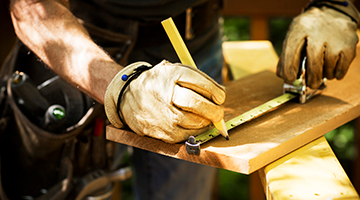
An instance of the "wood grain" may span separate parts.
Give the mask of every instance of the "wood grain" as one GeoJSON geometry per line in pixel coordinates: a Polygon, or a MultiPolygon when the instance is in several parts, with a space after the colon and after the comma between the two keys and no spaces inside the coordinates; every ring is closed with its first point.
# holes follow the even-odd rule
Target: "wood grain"
{"type": "Polygon", "coordinates": [[[355,199],[359,200],[359,196],[332,150],[325,137],[320,137],[320,138],[289,154],[261,169],[259,171],[266,193],[265,191],[268,200],[294,199],[310,199],[314,200],[319,199],[355,199]]]}
{"type": "MultiPolygon", "coordinates": [[[[190,155],[186,152],[184,144],[169,144],[153,138],[139,136],[128,130],[117,129],[112,126],[107,126],[107,139],[172,157],[221,168],[245,174],[249,174],[319,137],[353,119],[360,115],[360,57],[358,56],[353,62],[345,78],[341,81],[333,80],[327,82],[328,88],[319,96],[302,105],[295,102],[289,102],[269,113],[229,131],[230,140],[226,141],[223,137],[219,137],[202,145],[200,156],[190,155]]],[[[272,71],[264,71],[233,82],[226,83],[227,97],[224,107],[226,121],[282,94],[282,81],[272,71]]]]}

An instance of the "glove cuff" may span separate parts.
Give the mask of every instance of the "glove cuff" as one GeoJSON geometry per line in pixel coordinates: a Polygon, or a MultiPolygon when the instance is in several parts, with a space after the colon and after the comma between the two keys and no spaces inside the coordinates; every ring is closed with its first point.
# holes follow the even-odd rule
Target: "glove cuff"
{"type": "Polygon", "coordinates": [[[116,128],[120,128],[124,127],[124,123],[120,117],[121,113],[120,106],[120,100],[121,96],[119,97],[120,93],[125,91],[127,85],[129,85],[131,80],[132,80],[137,77],[135,73],[139,71],[137,69],[141,66],[151,67],[150,63],[144,62],[136,62],[127,66],[123,69],[117,73],[108,86],[105,94],[104,101],[105,112],[107,117],[111,124],[115,126],[116,128]],[[129,79],[131,75],[132,79],[129,79]]]}
{"type": "Polygon", "coordinates": [[[305,12],[312,7],[316,7],[318,8],[325,7],[333,9],[346,15],[351,18],[352,22],[353,20],[359,27],[360,20],[360,16],[359,12],[352,2],[344,0],[313,0],[304,8],[303,12],[305,12]]]}

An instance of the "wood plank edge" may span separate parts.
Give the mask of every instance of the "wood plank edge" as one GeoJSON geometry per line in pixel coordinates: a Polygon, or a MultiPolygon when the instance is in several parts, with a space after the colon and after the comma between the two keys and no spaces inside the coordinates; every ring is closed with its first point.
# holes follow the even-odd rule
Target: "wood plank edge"
{"type": "MultiPolygon", "coordinates": [[[[276,160],[291,153],[302,147],[306,145],[308,141],[313,141],[324,135],[329,132],[353,120],[359,116],[360,110],[360,105],[358,105],[353,107],[350,111],[342,113],[328,121],[324,121],[322,124],[303,133],[295,137],[294,137],[287,141],[280,144],[277,148],[282,148],[286,149],[295,148],[292,152],[283,152],[275,150],[275,148],[271,149],[268,151],[263,153],[255,158],[251,159],[249,162],[249,166],[264,166],[270,164],[269,160],[276,160]]],[[[250,168],[247,174],[253,173],[261,168],[250,167],[250,168]]]]}

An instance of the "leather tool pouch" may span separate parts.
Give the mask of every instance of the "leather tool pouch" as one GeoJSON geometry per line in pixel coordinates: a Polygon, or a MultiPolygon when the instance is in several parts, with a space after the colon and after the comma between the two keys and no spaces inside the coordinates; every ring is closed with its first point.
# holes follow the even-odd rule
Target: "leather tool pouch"
{"type": "MultiPolygon", "coordinates": [[[[94,134],[97,119],[105,121],[106,117],[102,105],[95,103],[88,97],[77,90],[61,79],[59,79],[52,89],[59,90],[67,88],[67,102],[76,96],[75,100],[81,99],[83,105],[75,101],[67,111],[69,116],[77,115],[80,108],[82,115],[69,127],[60,133],[49,132],[40,127],[21,110],[11,88],[11,76],[15,70],[23,71],[39,84],[57,75],[42,63],[22,42],[18,41],[1,68],[0,79],[0,199],[7,199],[6,194],[10,199],[24,198],[24,196],[38,197],[35,199],[49,199],[57,195],[60,199],[68,195],[70,199],[76,196],[76,191],[82,190],[77,184],[83,175],[97,169],[107,170],[112,164],[112,153],[116,145],[105,139],[105,134],[98,135],[94,134]],[[63,192],[61,188],[67,188],[63,192]],[[61,195],[57,194],[60,190],[61,195]]],[[[124,23],[124,30],[126,34],[113,32],[83,21],[79,20],[88,31],[94,41],[106,51],[119,63],[125,65],[132,48],[135,43],[137,31],[137,22],[131,21],[124,23]]],[[[106,127],[102,124],[102,133],[106,127]]]]}
{"type": "MultiPolygon", "coordinates": [[[[52,186],[69,174],[69,169],[74,167],[73,163],[68,162],[64,163],[64,159],[70,160],[74,159],[74,155],[76,148],[74,145],[77,139],[83,135],[90,135],[93,128],[92,124],[95,117],[102,116],[103,110],[101,105],[95,104],[90,107],[91,103],[88,101],[89,105],[85,105],[85,101],[86,97],[74,88],[68,89],[68,93],[72,96],[74,95],[80,97],[83,102],[75,101],[69,105],[69,111],[81,104],[84,108],[81,109],[84,113],[76,119],[77,122],[68,127],[65,131],[55,133],[47,131],[32,122],[31,118],[25,115],[19,106],[18,100],[14,98],[11,86],[11,75],[16,70],[25,70],[29,68],[28,74],[32,74],[42,68],[43,72],[36,77],[42,78],[53,75],[42,63],[38,62],[36,58],[19,40],[2,67],[1,76],[1,111],[1,121],[0,154],[1,161],[0,172],[2,185],[11,198],[21,198],[20,196],[26,195],[37,196],[42,195],[40,191],[46,186],[52,186]],[[30,59],[23,59],[27,57],[30,59]]],[[[64,80],[59,80],[56,85],[70,86],[64,80]]],[[[0,189],[0,194],[4,195],[4,192],[0,189]]],[[[68,112],[67,115],[71,116],[72,114],[68,112]]],[[[60,89],[55,87],[54,89],[60,89]]]]}

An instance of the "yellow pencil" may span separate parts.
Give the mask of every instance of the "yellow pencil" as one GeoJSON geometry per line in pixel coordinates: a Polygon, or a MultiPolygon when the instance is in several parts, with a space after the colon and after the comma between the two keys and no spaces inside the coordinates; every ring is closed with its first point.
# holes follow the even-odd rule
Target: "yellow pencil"
{"type": "MultiPolygon", "coordinates": [[[[192,58],[182,38],[171,17],[161,22],[173,46],[179,58],[182,63],[183,64],[191,66],[197,68],[195,63],[192,58]]],[[[224,121],[223,119],[218,122],[213,122],[213,123],[215,127],[220,133],[222,135],[228,140],[229,138],[227,129],[224,121]]]]}

